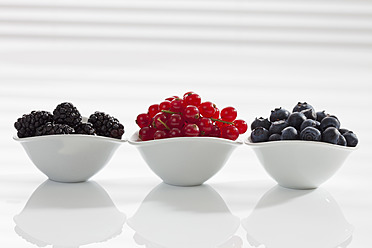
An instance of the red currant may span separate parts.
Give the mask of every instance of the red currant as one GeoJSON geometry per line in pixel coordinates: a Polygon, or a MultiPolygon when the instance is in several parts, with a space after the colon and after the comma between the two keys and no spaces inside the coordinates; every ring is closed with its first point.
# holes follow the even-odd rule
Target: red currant
{"type": "Polygon", "coordinates": [[[188,105],[192,105],[198,107],[201,103],[201,97],[197,94],[194,93],[187,95],[184,100],[187,106],[188,105]]]}
{"type": "Polygon", "coordinates": [[[171,96],[173,97],[169,97],[164,100],[171,101],[175,99],[180,97],[177,96],[171,96]]]}
{"type": "Polygon", "coordinates": [[[210,137],[221,137],[221,132],[219,127],[215,125],[213,125],[210,133],[209,134],[210,137]]]}
{"type": "Polygon", "coordinates": [[[239,134],[243,134],[247,131],[248,127],[247,123],[243,120],[237,119],[239,120],[236,120],[233,122],[235,126],[239,131],[239,134]]]}
{"type": "Polygon", "coordinates": [[[200,134],[203,136],[208,136],[211,131],[212,131],[213,123],[211,119],[204,117],[202,118],[200,118],[198,122],[198,126],[200,131],[200,134]]]}
{"type": "Polygon", "coordinates": [[[155,131],[157,131],[154,128],[150,127],[146,127],[148,126],[141,128],[139,132],[139,137],[142,141],[153,140],[155,131]]]}
{"type": "Polygon", "coordinates": [[[157,130],[154,134],[154,139],[163,139],[168,137],[167,133],[163,130],[157,130]]]}
{"type": "Polygon", "coordinates": [[[224,127],[228,126],[229,124],[224,123],[219,121],[216,121],[215,124],[216,125],[221,129],[224,127]]]}
{"type": "Polygon", "coordinates": [[[165,113],[161,112],[160,112],[156,114],[153,119],[152,126],[158,130],[162,130],[167,129],[169,130],[169,126],[168,128],[166,124],[167,120],[167,115],[165,113]]]}
{"type": "Polygon", "coordinates": [[[190,92],[186,92],[183,96],[183,100],[185,100],[185,98],[189,95],[194,94],[194,92],[192,91],[188,91],[190,92]]]}
{"type": "Polygon", "coordinates": [[[180,129],[176,128],[172,128],[169,132],[169,136],[170,138],[177,137],[182,137],[182,133],[180,129]]]}
{"type": "Polygon", "coordinates": [[[185,137],[192,137],[199,136],[200,132],[198,126],[195,124],[188,124],[184,126],[183,130],[182,130],[185,137]]]}
{"type": "Polygon", "coordinates": [[[166,101],[161,102],[159,105],[159,111],[164,110],[170,110],[170,101],[164,100],[166,101]]]}
{"type": "Polygon", "coordinates": [[[172,114],[169,118],[167,122],[168,127],[171,128],[175,128],[182,129],[183,125],[184,125],[185,121],[181,115],[179,114],[172,114]]]}
{"type": "Polygon", "coordinates": [[[236,127],[232,125],[229,125],[223,128],[222,127],[221,133],[221,137],[224,138],[231,140],[236,140],[239,136],[239,131],[236,127]]]}
{"type": "Polygon", "coordinates": [[[141,128],[147,126],[149,126],[151,123],[151,118],[149,114],[142,113],[137,116],[136,121],[137,125],[141,128]]]}
{"type": "Polygon", "coordinates": [[[210,118],[213,117],[214,114],[216,110],[215,111],[215,106],[212,102],[208,102],[208,101],[200,104],[199,107],[200,114],[204,117],[210,118]]]}
{"type": "Polygon", "coordinates": [[[183,115],[185,119],[188,123],[196,123],[198,120],[200,116],[198,108],[194,106],[190,105],[186,107],[183,112],[183,115]]]}
{"type": "Polygon", "coordinates": [[[220,117],[220,110],[216,107],[215,106],[215,111],[212,117],[212,118],[217,119],[221,118],[220,117]]]}
{"type": "Polygon", "coordinates": [[[148,110],[148,114],[149,114],[151,118],[155,116],[160,110],[159,109],[159,104],[154,104],[150,106],[148,110]]]}
{"type": "Polygon", "coordinates": [[[222,120],[226,121],[231,122],[235,120],[237,116],[237,112],[235,108],[231,107],[227,107],[221,110],[221,116],[222,120]]]}
{"type": "Polygon", "coordinates": [[[183,100],[179,98],[175,98],[175,99],[171,101],[171,106],[170,110],[173,112],[181,113],[184,108],[184,102],[183,100]]]}

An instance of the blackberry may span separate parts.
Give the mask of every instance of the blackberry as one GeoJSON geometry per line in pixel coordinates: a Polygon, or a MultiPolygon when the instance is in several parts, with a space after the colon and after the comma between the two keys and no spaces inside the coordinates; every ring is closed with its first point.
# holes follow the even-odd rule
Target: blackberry
{"type": "Polygon", "coordinates": [[[89,117],[88,122],[93,124],[93,126],[96,131],[97,135],[114,138],[121,139],[121,138],[124,133],[124,126],[115,118],[103,112],[96,111],[96,112],[89,117]]]}
{"type": "Polygon", "coordinates": [[[94,135],[96,134],[96,132],[91,123],[82,123],[78,124],[74,129],[75,129],[75,134],[79,134],[94,135]]]}
{"type": "Polygon", "coordinates": [[[14,126],[18,132],[17,131],[17,136],[20,138],[30,137],[35,136],[35,133],[36,129],[48,122],[54,121],[53,120],[53,116],[50,112],[46,111],[33,111],[29,114],[25,114],[14,123],[14,126]]]}
{"type": "Polygon", "coordinates": [[[69,126],[74,128],[75,127],[80,123],[82,119],[81,115],[77,109],[77,108],[72,105],[74,104],[67,102],[65,102],[58,105],[53,112],[53,118],[55,123],[69,125],[69,126]]]}
{"type": "Polygon", "coordinates": [[[71,127],[65,124],[57,124],[49,122],[45,124],[36,129],[35,135],[37,136],[50,135],[67,134],[71,134],[75,132],[75,130],[71,127]]]}

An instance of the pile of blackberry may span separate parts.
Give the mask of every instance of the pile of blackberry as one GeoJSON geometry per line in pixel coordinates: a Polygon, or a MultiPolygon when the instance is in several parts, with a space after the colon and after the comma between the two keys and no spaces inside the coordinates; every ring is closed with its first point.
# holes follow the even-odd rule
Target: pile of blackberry
{"type": "Polygon", "coordinates": [[[340,127],[340,121],[336,116],[328,114],[324,111],[316,112],[314,108],[309,104],[305,102],[299,102],[293,109],[291,114],[287,109],[279,108],[272,110],[269,119],[260,117],[254,120],[251,125],[252,132],[250,136],[252,142],[256,143],[259,142],[286,140],[296,140],[319,141],[344,146],[355,147],[358,143],[358,138],[352,131],[340,127]]]}
{"type": "Polygon", "coordinates": [[[29,114],[25,114],[21,117],[13,124],[17,131],[17,136],[20,138],[48,135],[65,134],[73,134],[96,135],[120,139],[124,133],[124,126],[115,118],[103,112],[96,112],[89,117],[88,123],[83,123],[81,114],[73,104],[68,102],[65,102],[60,104],[54,109],[53,114],[47,111],[33,111],[29,114]]]}

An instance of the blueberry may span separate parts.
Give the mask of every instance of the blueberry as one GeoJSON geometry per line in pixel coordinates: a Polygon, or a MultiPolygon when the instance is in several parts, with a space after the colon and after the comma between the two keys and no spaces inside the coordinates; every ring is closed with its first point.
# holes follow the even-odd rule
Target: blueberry
{"type": "Polygon", "coordinates": [[[349,131],[343,134],[343,135],[345,138],[347,142],[347,146],[351,147],[355,147],[358,143],[358,139],[356,135],[351,131],[349,131]]]}
{"type": "Polygon", "coordinates": [[[339,139],[340,133],[335,127],[328,127],[322,134],[322,141],[333,144],[337,144],[339,139]]]}
{"type": "Polygon", "coordinates": [[[266,129],[262,127],[256,127],[252,132],[250,138],[251,136],[251,141],[255,143],[260,142],[264,142],[268,140],[269,136],[269,131],[266,129]]]}
{"type": "Polygon", "coordinates": [[[325,113],[324,109],[323,111],[316,112],[316,120],[319,122],[323,121],[321,120],[328,116],[330,116],[329,114],[325,113]]]}
{"type": "Polygon", "coordinates": [[[293,127],[289,126],[282,130],[281,139],[282,140],[294,140],[298,139],[298,134],[297,129],[296,129],[293,127]]]}
{"type": "Polygon", "coordinates": [[[276,141],[281,140],[281,135],[276,133],[271,135],[270,136],[268,140],[269,141],[276,141]]]}
{"type": "Polygon", "coordinates": [[[281,108],[275,108],[275,109],[271,111],[270,120],[272,122],[280,120],[286,120],[290,114],[291,113],[287,110],[280,107],[281,108]]]}
{"type": "Polygon", "coordinates": [[[303,113],[299,112],[294,112],[289,116],[287,120],[289,125],[297,129],[298,130],[300,130],[301,125],[306,119],[305,115],[303,113]]]}
{"type": "Polygon", "coordinates": [[[270,134],[281,134],[282,130],[287,127],[288,127],[288,123],[286,121],[282,120],[278,121],[276,121],[272,123],[269,129],[270,134]]]}
{"type": "Polygon", "coordinates": [[[330,127],[335,127],[333,128],[339,129],[340,127],[340,123],[337,118],[329,116],[327,117],[325,117],[321,122],[320,126],[320,130],[323,131],[330,127]]]}
{"type": "Polygon", "coordinates": [[[298,102],[298,104],[294,107],[292,112],[301,112],[302,110],[309,109],[314,109],[311,105],[305,102],[301,103],[302,102],[298,102]]]}
{"type": "Polygon", "coordinates": [[[341,134],[339,137],[339,139],[337,143],[338,145],[345,146],[347,145],[347,142],[344,136],[341,134]]]}
{"type": "Polygon", "coordinates": [[[300,138],[301,140],[314,141],[321,141],[322,137],[321,133],[317,128],[310,126],[308,126],[302,130],[300,134],[300,138]]]}
{"type": "Polygon", "coordinates": [[[311,109],[306,109],[301,111],[301,113],[303,113],[307,119],[317,120],[316,119],[316,114],[315,110],[310,108],[311,109]]]}
{"type": "Polygon", "coordinates": [[[308,120],[303,121],[301,125],[300,130],[301,131],[307,127],[313,127],[319,129],[320,125],[321,124],[317,121],[310,119],[306,119],[308,120]]]}
{"type": "Polygon", "coordinates": [[[339,131],[342,135],[346,133],[347,132],[349,132],[349,130],[344,128],[340,128],[339,131]]]}
{"type": "Polygon", "coordinates": [[[271,123],[267,118],[259,117],[261,118],[255,118],[255,119],[251,124],[251,130],[253,130],[258,127],[263,127],[268,130],[269,130],[271,123]]]}

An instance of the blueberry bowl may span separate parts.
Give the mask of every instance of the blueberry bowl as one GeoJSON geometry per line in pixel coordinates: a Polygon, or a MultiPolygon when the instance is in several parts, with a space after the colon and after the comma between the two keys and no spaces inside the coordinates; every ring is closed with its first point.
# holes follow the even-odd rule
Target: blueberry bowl
{"type": "Polygon", "coordinates": [[[244,143],[240,141],[234,141],[222,138],[206,137],[183,137],[162,139],[146,141],[140,141],[137,130],[132,136],[128,142],[136,147],[152,171],[166,183],[171,185],[180,186],[196,186],[202,184],[218,172],[225,164],[232,153],[238,146],[244,143]]]}
{"type": "Polygon", "coordinates": [[[260,162],[268,174],[281,186],[294,189],[311,189],[316,188],[333,176],[339,170],[350,153],[357,149],[356,147],[348,147],[321,142],[297,140],[288,140],[254,143],[249,138],[244,142],[251,147],[257,156],[260,162]]]}
{"type": "Polygon", "coordinates": [[[68,134],[64,135],[49,135],[24,138],[12,137],[21,144],[31,160],[39,170],[47,176],[50,180],[69,183],[86,181],[103,168],[109,161],[117,149],[125,140],[111,138],[99,136],[75,134],[68,134]]]}

